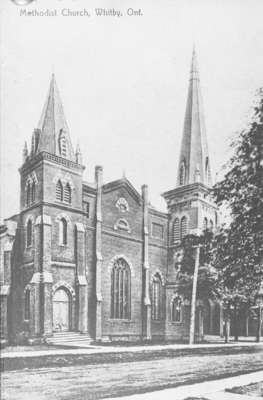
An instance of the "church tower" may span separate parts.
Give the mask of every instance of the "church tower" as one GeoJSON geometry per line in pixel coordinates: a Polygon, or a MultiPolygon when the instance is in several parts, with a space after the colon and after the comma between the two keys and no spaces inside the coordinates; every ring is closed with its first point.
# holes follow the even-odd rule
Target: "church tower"
{"type": "Polygon", "coordinates": [[[32,339],[51,335],[58,325],[60,329],[75,330],[83,332],[87,331],[87,285],[85,267],[85,231],[83,221],[82,186],[82,176],[84,168],[81,162],[81,155],[79,145],[74,153],[69,131],[54,74],[51,78],[48,94],[37,129],[33,131],[31,149],[25,144],[23,151],[23,163],[20,169],[21,183],[19,232],[20,254],[16,261],[17,285],[20,289],[16,291],[18,309],[15,318],[15,325],[20,324],[32,339]],[[69,310],[64,316],[60,313],[58,303],[54,300],[60,296],[66,302],[69,310]]]}
{"type": "Polygon", "coordinates": [[[207,229],[214,229],[217,224],[217,208],[210,197],[210,190],[212,183],[210,160],[207,141],[204,115],[196,53],[194,48],[192,55],[187,101],[181,145],[178,167],[177,180],[177,184],[175,188],[164,193],[163,196],[167,203],[169,219],[168,267],[168,274],[167,307],[169,307],[169,298],[177,293],[177,284],[176,280],[178,261],[180,254],[180,245],[182,238],[188,234],[200,234],[207,229]]]}

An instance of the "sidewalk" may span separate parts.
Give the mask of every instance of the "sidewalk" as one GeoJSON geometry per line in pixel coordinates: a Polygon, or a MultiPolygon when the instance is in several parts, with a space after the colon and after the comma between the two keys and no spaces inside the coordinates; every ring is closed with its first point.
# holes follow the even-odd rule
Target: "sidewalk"
{"type": "Polygon", "coordinates": [[[245,395],[242,395],[226,392],[225,389],[257,382],[263,381],[263,371],[261,371],[239,376],[222,379],[183,386],[176,388],[162,390],[153,392],[115,398],[113,399],[126,400],[156,400],[165,399],[182,400],[193,397],[202,398],[209,400],[262,400],[262,397],[257,397],[245,395]]]}
{"type": "Polygon", "coordinates": [[[118,353],[131,353],[142,352],[166,350],[179,350],[209,349],[241,347],[246,347],[263,346],[263,342],[258,343],[256,342],[242,342],[231,342],[227,344],[223,343],[224,342],[209,344],[210,343],[200,344],[196,344],[192,345],[186,344],[150,345],[140,346],[136,345],[132,346],[107,346],[89,345],[86,349],[83,345],[83,348],[67,349],[40,350],[36,351],[1,352],[0,359],[5,360],[5,359],[24,358],[29,358],[46,356],[69,355],[80,355],[118,353]]]}

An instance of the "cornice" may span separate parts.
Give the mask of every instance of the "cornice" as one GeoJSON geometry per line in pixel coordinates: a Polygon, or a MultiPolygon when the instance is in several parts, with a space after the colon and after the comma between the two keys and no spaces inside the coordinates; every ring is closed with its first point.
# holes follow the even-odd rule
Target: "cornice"
{"type": "Polygon", "coordinates": [[[20,173],[29,171],[30,170],[34,167],[40,162],[44,160],[51,162],[55,164],[61,165],[70,169],[72,169],[81,172],[85,169],[85,167],[70,160],[64,158],[54,154],[52,154],[44,151],[39,153],[31,158],[29,157],[19,170],[20,173]]]}

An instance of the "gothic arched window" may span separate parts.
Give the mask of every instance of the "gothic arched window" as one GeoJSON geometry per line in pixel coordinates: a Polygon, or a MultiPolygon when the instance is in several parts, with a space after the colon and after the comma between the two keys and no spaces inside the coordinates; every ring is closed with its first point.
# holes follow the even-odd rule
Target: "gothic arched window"
{"type": "Polygon", "coordinates": [[[130,279],[130,269],[128,264],[123,258],[119,258],[114,264],[111,275],[111,318],[118,319],[130,319],[130,284],[131,286],[130,279]]]}
{"type": "Polygon", "coordinates": [[[188,232],[187,219],[184,215],[184,218],[183,216],[181,220],[180,233],[180,239],[183,239],[187,234],[188,232]]]}
{"type": "Polygon", "coordinates": [[[173,237],[173,243],[175,243],[180,240],[180,227],[179,220],[177,217],[174,221],[173,226],[173,233],[172,231],[173,237]]]}
{"type": "Polygon", "coordinates": [[[67,147],[67,141],[65,135],[65,134],[62,129],[59,136],[59,147],[60,155],[63,157],[67,157],[68,150],[67,147]]]}
{"type": "Polygon", "coordinates": [[[26,246],[29,247],[32,245],[32,221],[30,218],[27,223],[26,230],[26,246]]]}
{"type": "Polygon", "coordinates": [[[59,223],[59,232],[60,244],[63,245],[67,245],[68,239],[68,226],[67,222],[65,218],[61,218],[60,222],[59,223]]]}
{"type": "Polygon", "coordinates": [[[24,319],[26,320],[30,320],[30,290],[28,289],[26,289],[24,297],[24,319]]]}
{"type": "Polygon", "coordinates": [[[63,186],[60,180],[58,180],[58,182],[56,184],[56,199],[60,201],[63,201],[63,186]]]}
{"type": "Polygon", "coordinates": [[[172,302],[171,313],[171,320],[174,322],[181,322],[182,320],[182,301],[180,297],[178,296],[174,298],[172,302]]]}
{"type": "Polygon", "coordinates": [[[210,220],[209,224],[209,228],[212,233],[214,226],[214,225],[212,220],[210,220]]]}
{"type": "Polygon", "coordinates": [[[64,201],[70,204],[71,202],[71,188],[69,184],[70,183],[67,183],[64,190],[64,201]]]}
{"type": "Polygon", "coordinates": [[[206,231],[208,228],[208,219],[205,217],[203,221],[203,231],[206,231]]]}
{"type": "Polygon", "coordinates": [[[180,185],[184,185],[185,183],[186,175],[185,177],[186,173],[185,162],[184,160],[181,164],[179,174],[179,181],[180,185]]]}
{"type": "Polygon", "coordinates": [[[156,321],[161,319],[161,315],[162,297],[162,283],[159,274],[155,274],[153,278],[152,285],[152,297],[151,301],[152,305],[152,320],[156,320],[156,321]]]}

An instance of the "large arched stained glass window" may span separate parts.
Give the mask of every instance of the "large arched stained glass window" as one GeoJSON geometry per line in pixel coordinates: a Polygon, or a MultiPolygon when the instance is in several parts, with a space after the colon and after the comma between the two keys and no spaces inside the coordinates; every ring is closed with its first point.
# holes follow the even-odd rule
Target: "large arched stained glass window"
{"type": "Polygon", "coordinates": [[[127,262],[122,258],[118,258],[120,259],[116,260],[112,269],[111,280],[111,318],[118,319],[130,319],[131,309],[130,304],[130,293],[131,289],[130,268],[127,262]]]}
{"type": "Polygon", "coordinates": [[[162,283],[159,274],[155,274],[153,278],[152,285],[152,294],[151,298],[152,310],[152,320],[153,320],[157,321],[161,319],[162,296],[162,283]]]}

